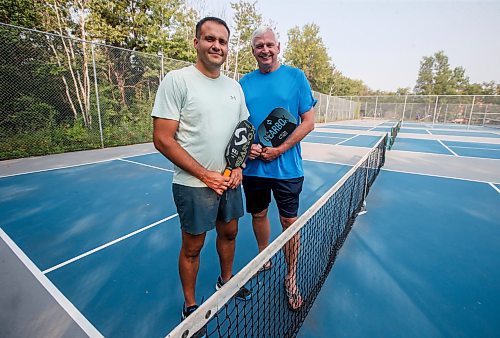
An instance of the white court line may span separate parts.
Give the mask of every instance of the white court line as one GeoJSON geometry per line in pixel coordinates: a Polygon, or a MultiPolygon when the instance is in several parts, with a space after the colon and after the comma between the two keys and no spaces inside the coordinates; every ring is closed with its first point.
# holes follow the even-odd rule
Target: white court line
{"type": "Polygon", "coordinates": [[[454,148],[468,149],[481,150],[498,151],[500,151],[500,149],[486,148],[475,147],[459,146],[451,146],[454,148]]]}
{"type": "Polygon", "coordinates": [[[357,134],[355,135],[354,136],[344,140],[345,141],[342,141],[336,144],[336,145],[340,145],[345,142],[350,140],[358,136],[357,134]]]}
{"type": "MultiPolygon", "coordinates": [[[[452,179],[463,181],[491,184],[500,184],[497,182],[492,182],[480,180],[471,179],[456,177],[441,175],[432,174],[415,172],[409,171],[400,170],[392,169],[386,169],[382,167],[381,170],[391,172],[395,172],[400,173],[417,175],[421,176],[425,176],[441,178],[452,179]]],[[[450,156],[452,155],[448,155],[446,156],[450,156]]]]}
{"type": "Polygon", "coordinates": [[[488,183],[488,184],[500,194],[500,189],[496,187],[496,185],[492,183],[488,183]]]}
{"type": "Polygon", "coordinates": [[[80,255],[63,262],[41,272],[45,274],[49,273],[64,266],[74,262],[94,253],[104,249],[105,248],[115,244],[126,239],[160,224],[173,218],[178,216],[177,213],[158,221],[151,224],[147,226],[132,232],[105,244],[88,251],[80,255]]]}
{"type": "Polygon", "coordinates": [[[123,159],[124,158],[119,158],[115,160],[117,160],[131,163],[135,164],[152,168],[164,171],[173,172],[174,172],[174,170],[168,169],[163,168],[150,165],[142,163],[129,160],[123,159]]]}
{"type": "Polygon", "coordinates": [[[343,163],[339,162],[332,162],[324,160],[305,159],[304,159],[302,160],[305,161],[317,163],[321,163],[330,164],[346,166],[352,167],[356,164],[343,163]]]}
{"type": "Polygon", "coordinates": [[[21,261],[30,271],[39,282],[57,302],[64,310],[89,337],[104,337],[80,312],[55,286],[36,266],[23,252],[5,232],[0,227],[0,237],[21,261]]]}
{"type": "Polygon", "coordinates": [[[437,141],[444,147],[454,155],[456,156],[460,156],[457,154],[451,149],[447,146],[440,140],[438,139],[437,141]]]}
{"type": "MultiPolygon", "coordinates": [[[[120,159],[121,158],[112,158],[110,159],[102,160],[77,164],[58,167],[53,168],[36,170],[13,174],[8,175],[0,176],[0,178],[17,176],[22,175],[44,172],[63,169],[72,168],[88,165],[97,164],[108,162],[109,162],[120,159]]],[[[138,155],[130,156],[128,157],[133,157],[152,154],[157,153],[156,151],[154,152],[146,153],[138,155]]]]}
{"type": "Polygon", "coordinates": [[[428,134],[433,135],[428,129],[424,129],[428,134]]]}
{"type": "Polygon", "coordinates": [[[37,173],[63,169],[71,168],[88,165],[103,163],[108,162],[115,160],[115,158],[111,159],[103,160],[100,161],[90,162],[72,165],[65,166],[53,168],[37,170],[19,173],[2,176],[0,176],[0,178],[17,176],[22,175],[37,173]]]}
{"type": "Polygon", "coordinates": [[[310,135],[306,135],[312,137],[328,138],[332,138],[345,139],[344,137],[327,136],[325,136],[313,135],[309,134],[310,135]]]}

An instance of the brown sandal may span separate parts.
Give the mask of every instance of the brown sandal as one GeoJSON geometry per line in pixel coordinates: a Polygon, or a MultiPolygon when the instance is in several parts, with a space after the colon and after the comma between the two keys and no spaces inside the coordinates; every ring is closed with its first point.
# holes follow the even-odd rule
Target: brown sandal
{"type": "Polygon", "coordinates": [[[287,302],[289,309],[293,311],[297,311],[300,310],[301,306],[303,305],[303,301],[297,286],[292,291],[287,285],[289,280],[285,277],[284,285],[284,289],[288,302],[287,302]]]}

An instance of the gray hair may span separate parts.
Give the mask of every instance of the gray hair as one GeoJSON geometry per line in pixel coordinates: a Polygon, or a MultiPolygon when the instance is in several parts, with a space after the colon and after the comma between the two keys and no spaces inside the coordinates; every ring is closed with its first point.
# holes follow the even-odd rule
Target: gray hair
{"type": "Polygon", "coordinates": [[[255,47],[255,43],[254,43],[256,38],[261,36],[267,32],[271,32],[272,33],[274,37],[276,42],[278,43],[278,40],[276,34],[271,26],[260,26],[252,33],[251,38],[251,43],[252,47],[255,47]]]}

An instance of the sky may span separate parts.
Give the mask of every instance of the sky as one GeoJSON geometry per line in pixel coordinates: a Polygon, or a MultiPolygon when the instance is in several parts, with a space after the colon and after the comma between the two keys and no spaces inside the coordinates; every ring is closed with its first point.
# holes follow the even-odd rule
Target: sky
{"type": "MultiPolygon", "coordinates": [[[[287,31],[295,26],[302,27],[306,24],[314,23],[320,27],[320,35],[336,68],[349,78],[361,80],[373,90],[395,91],[399,88],[414,88],[422,58],[442,50],[449,59],[450,68],[463,67],[471,83],[493,82],[500,83],[500,0],[301,0],[258,0],[256,6],[258,13],[262,14],[265,23],[273,22],[279,32],[282,52],[286,46],[287,31]]],[[[230,3],[238,0],[206,0],[206,4],[201,14],[220,16],[231,25],[232,13],[230,3]]]]}

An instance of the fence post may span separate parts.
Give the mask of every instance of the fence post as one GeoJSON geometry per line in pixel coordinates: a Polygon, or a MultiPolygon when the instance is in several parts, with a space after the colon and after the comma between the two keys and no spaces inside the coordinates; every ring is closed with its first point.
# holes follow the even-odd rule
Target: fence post
{"type": "MultiPolygon", "coordinates": [[[[322,98],[322,94],[318,92],[319,96],[319,104],[318,111],[321,116],[321,112],[322,98]]],[[[326,119],[326,112],[325,114],[325,121],[326,119]]]]}
{"type": "Polygon", "coordinates": [[[485,110],[483,120],[482,126],[484,127],[487,114],[487,112],[489,104],[486,104],[485,106],[485,110]]]}
{"type": "Polygon", "coordinates": [[[99,126],[101,144],[101,148],[104,148],[102,122],[100,108],[100,103],[98,87],[97,76],[95,58],[94,48],[94,44],[92,41],[91,46],[91,50],[93,67],[94,79],[95,88],[96,100],[98,116],[99,126]]]}
{"type": "Polygon", "coordinates": [[[433,119],[432,126],[434,129],[435,120],[436,118],[437,108],[439,97],[439,95],[436,95],[436,100],[434,110],[433,119]]]}
{"type": "Polygon", "coordinates": [[[350,117],[352,108],[352,96],[350,96],[349,101],[349,110],[347,116],[348,117],[350,117]]]}
{"type": "Polygon", "coordinates": [[[405,95],[405,98],[403,107],[403,111],[401,121],[402,123],[404,120],[405,112],[406,108],[407,100],[408,95],[405,95]]]}
{"type": "Polygon", "coordinates": [[[331,95],[327,96],[327,103],[325,113],[325,124],[327,120],[328,110],[329,112],[329,106],[331,98],[331,95]]]}
{"type": "Polygon", "coordinates": [[[374,118],[376,118],[377,111],[378,99],[378,94],[376,97],[375,107],[374,114],[374,118]]]}
{"type": "Polygon", "coordinates": [[[469,119],[467,127],[467,130],[469,130],[470,125],[472,117],[474,105],[475,103],[476,95],[474,95],[473,98],[471,106],[469,119]]]}

